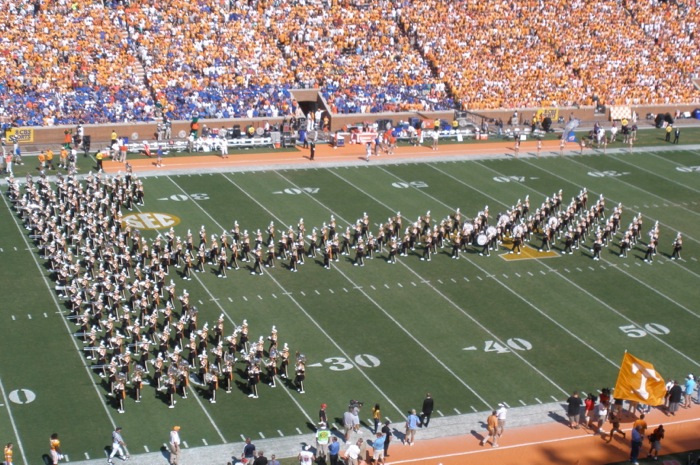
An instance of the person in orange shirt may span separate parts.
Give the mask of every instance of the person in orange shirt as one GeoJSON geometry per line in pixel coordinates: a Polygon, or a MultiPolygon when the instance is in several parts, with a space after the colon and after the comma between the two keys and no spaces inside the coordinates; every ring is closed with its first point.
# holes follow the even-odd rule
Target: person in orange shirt
{"type": "Polygon", "coordinates": [[[13,443],[9,442],[6,446],[4,450],[4,460],[5,460],[4,464],[7,465],[12,465],[13,463],[13,443]]]}
{"type": "Polygon", "coordinates": [[[46,151],[46,163],[47,167],[51,170],[55,170],[55,168],[53,162],[54,152],[50,149],[46,151]]]}
{"type": "Polygon", "coordinates": [[[60,441],[58,437],[58,433],[53,433],[50,438],[50,449],[51,465],[58,465],[59,460],[63,458],[63,456],[60,449],[61,445],[60,441]]]}
{"type": "Polygon", "coordinates": [[[44,152],[42,150],[38,156],[39,165],[38,169],[42,172],[45,168],[46,156],[44,152]]]}
{"type": "MultiPolygon", "coordinates": [[[[496,410],[493,410],[491,415],[487,419],[487,425],[488,435],[491,440],[492,447],[498,447],[498,442],[497,444],[498,436],[497,432],[498,428],[498,419],[496,410]]],[[[481,440],[480,446],[486,444],[486,438],[481,440]]]]}
{"type": "Polygon", "coordinates": [[[67,169],[68,167],[68,150],[64,147],[61,149],[59,163],[58,167],[60,168],[67,169]]]}

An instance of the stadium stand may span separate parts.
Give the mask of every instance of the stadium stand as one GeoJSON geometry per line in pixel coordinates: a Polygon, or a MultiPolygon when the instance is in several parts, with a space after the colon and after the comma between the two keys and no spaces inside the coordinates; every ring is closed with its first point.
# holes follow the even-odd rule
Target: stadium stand
{"type": "Polygon", "coordinates": [[[557,0],[545,1],[409,0],[213,0],[156,2],[152,0],[88,0],[83,2],[22,0],[12,2],[1,0],[0,118],[20,126],[32,126],[153,121],[165,116],[174,121],[193,118],[240,118],[302,116],[292,93],[295,88],[318,89],[334,114],[462,109],[527,108],[558,106],[700,103],[700,90],[692,81],[700,82],[700,39],[697,34],[698,3],[652,0],[557,0]]]}

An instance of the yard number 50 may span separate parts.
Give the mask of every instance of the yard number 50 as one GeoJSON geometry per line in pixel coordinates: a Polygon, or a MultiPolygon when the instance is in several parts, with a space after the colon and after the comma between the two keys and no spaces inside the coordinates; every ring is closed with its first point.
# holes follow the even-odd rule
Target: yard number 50
{"type": "Polygon", "coordinates": [[[624,332],[627,336],[635,338],[640,338],[645,336],[650,333],[656,335],[666,335],[670,333],[670,330],[666,327],[660,324],[656,323],[646,323],[643,329],[635,325],[619,326],[620,330],[624,332]]]}

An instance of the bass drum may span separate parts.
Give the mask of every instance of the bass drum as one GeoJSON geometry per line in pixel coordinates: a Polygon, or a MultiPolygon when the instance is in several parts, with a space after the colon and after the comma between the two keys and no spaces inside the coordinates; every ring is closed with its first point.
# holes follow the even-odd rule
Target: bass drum
{"type": "Polygon", "coordinates": [[[491,226],[489,226],[486,231],[486,234],[490,236],[492,236],[496,235],[497,231],[495,227],[491,226]]]}
{"type": "Polygon", "coordinates": [[[486,234],[479,234],[477,238],[477,244],[481,246],[483,246],[487,244],[488,242],[488,238],[486,234]]]}

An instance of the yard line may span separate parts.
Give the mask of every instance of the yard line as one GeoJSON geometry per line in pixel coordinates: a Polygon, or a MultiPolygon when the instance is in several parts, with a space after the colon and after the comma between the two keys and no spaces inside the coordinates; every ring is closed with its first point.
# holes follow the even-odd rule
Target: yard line
{"type": "MultiPolygon", "coordinates": [[[[110,422],[112,428],[116,428],[116,424],[108,407],[103,395],[99,391],[98,385],[94,380],[94,376],[84,357],[79,355],[81,362],[97,396],[110,422]]],[[[30,255],[57,309],[60,313],[61,306],[53,289],[50,282],[44,273],[43,267],[39,263],[36,253],[30,253],[30,255]]],[[[14,419],[9,405],[7,399],[4,387],[0,379],[0,388],[8,413],[17,442],[18,447],[24,463],[28,463],[14,419]]],[[[69,335],[77,354],[81,354],[82,350],[78,345],[76,339],[72,336],[74,331],[69,327],[67,318],[61,318],[66,330],[69,335]]],[[[16,215],[11,215],[14,223],[27,247],[33,249],[23,232],[23,228],[18,222],[16,215]]],[[[12,211],[5,196],[1,196],[8,210],[12,211]]]]}
{"type": "MultiPolygon", "coordinates": [[[[633,164],[618,157],[612,157],[616,160],[624,164],[628,165],[657,177],[665,180],[670,183],[675,184],[679,186],[692,191],[700,195],[700,190],[686,185],[655,172],[652,171],[633,164]]],[[[657,156],[652,152],[647,152],[647,154],[654,157],[677,166],[684,166],[677,163],[662,157],[657,156]]]]}
{"type": "MultiPolygon", "coordinates": [[[[636,276],[616,267],[618,271],[624,274],[631,279],[672,303],[689,314],[698,318],[700,318],[700,314],[697,313],[679,303],[669,296],[660,291],[654,287],[649,285],[638,278],[636,276]]],[[[655,339],[665,345],[684,357],[697,365],[699,363],[687,357],[679,351],[669,345],[657,336],[653,335],[655,339]]],[[[601,300],[596,298],[590,293],[587,291],[583,291],[603,304],[610,309],[614,311],[619,315],[621,314],[601,300]]],[[[503,176],[503,174],[489,167],[484,166],[481,163],[475,162],[486,169],[496,174],[503,176]]],[[[582,288],[559,273],[558,273],[562,278],[581,290],[584,290],[582,288]]],[[[698,277],[700,276],[692,271],[687,269],[676,263],[676,265],[681,266],[685,271],[698,277]]],[[[487,196],[490,198],[504,206],[508,207],[508,205],[490,196],[487,196]]],[[[527,187],[532,191],[544,196],[545,194],[536,190],[535,188],[527,187]]],[[[545,268],[548,268],[552,271],[556,271],[544,262],[540,262],[545,268]]],[[[611,267],[613,263],[605,259],[602,260],[611,267]]],[[[554,175],[570,183],[572,182],[558,175],[554,175]]],[[[467,185],[467,184],[453,177],[463,184],[467,185]]],[[[641,266],[641,264],[636,262],[637,266],[641,266]]],[[[449,176],[452,177],[449,173],[444,173],[449,176]]],[[[602,265],[600,265],[602,269],[606,268],[602,265]]],[[[634,322],[628,319],[632,324],[634,322]]],[[[519,183],[524,185],[522,182],[517,182],[519,183]]],[[[545,170],[544,171],[549,173],[549,171],[545,170]]],[[[438,170],[438,171],[442,172],[444,171],[438,170]]],[[[420,189],[419,192],[423,192],[420,189]]],[[[536,166],[531,164],[530,164],[532,166],[536,166]]]]}
{"type": "MultiPolygon", "coordinates": [[[[499,337],[450,298],[432,285],[428,284],[432,290],[486,333],[490,335],[494,340],[502,344],[504,343],[499,337]]],[[[525,299],[502,282],[491,276],[494,281],[516,297],[523,301],[558,326],[563,329],[579,341],[585,348],[590,346],[584,342],[573,333],[554,320],[533,304],[525,299]]],[[[568,392],[560,386],[544,373],[535,366],[519,353],[512,352],[514,356],[562,392],[568,392]]],[[[407,270],[418,278],[425,280],[422,276],[404,262],[398,262],[407,270]]],[[[415,189],[424,195],[449,208],[452,208],[443,202],[420,189],[415,189]]],[[[490,407],[490,405],[469,386],[454,374],[455,378],[459,380],[483,402],[490,407]]],[[[466,260],[481,271],[488,276],[488,272],[467,258],[466,260]]],[[[373,200],[391,211],[396,211],[378,199],[373,200]]],[[[329,170],[333,174],[340,179],[356,189],[359,190],[356,186],[329,170]]],[[[401,181],[406,181],[397,176],[380,167],[381,170],[396,178],[401,181]]],[[[454,373],[441,361],[438,362],[451,373],[454,373]]],[[[309,195],[314,201],[322,205],[318,200],[309,195]]],[[[607,359],[616,366],[615,363],[607,359]]]]}
{"type": "MultiPolygon", "coordinates": [[[[606,302],[586,290],[560,273],[557,273],[557,275],[582,292],[586,294],[591,298],[620,317],[628,322],[640,327],[640,325],[614,308],[606,302]]],[[[635,276],[617,267],[616,269],[638,283],[655,293],[669,301],[693,316],[700,319],[700,315],[687,308],[678,302],[651,286],[645,283],[635,276]]],[[[699,362],[691,358],[684,353],[654,334],[648,335],[669,349],[697,366],[700,366],[699,362]]],[[[503,174],[491,168],[483,166],[481,163],[475,162],[486,169],[503,177],[503,174]]],[[[604,358],[612,363],[616,366],[619,366],[603,355],[591,346],[589,348],[599,354],[604,358]]],[[[541,265],[553,272],[556,271],[544,262],[540,261],[541,265]]],[[[490,196],[488,197],[502,205],[507,207],[508,205],[490,196]]],[[[532,191],[544,196],[544,194],[531,187],[527,187],[532,191]]],[[[612,263],[604,259],[607,264],[612,263]]],[[[418,189],[419,193],[423,191],[418,189]]],[[[460,183],[466,184],[459,180],[460,183]]],[[[444,174],[451,176],[447,173],[444,174]]],[[[641,266],[638,262],[637,265],[641,266]]]]}
{"type": "MultiPolygon", "coordinates": [[[[482,397],[439,358],[431,351],[414,335],[407,329],[395,318],[388,312],[364,290],[360,290],[367,300],[369,301],[378,309],[442,367],[466,388],[476,397],[487,406],[489,406],[488,402],[482,397]]],[[[343,353],[351,364],[355,366],[378,391],[387,398],[393,407],[402,415],[404,411],[396,405],[361,369],[340,347],[325,331],[316,321],[308,316],[312,321],[343,353]]],[[[272,216],[284,223],[279,217],[275,215],[268,209],[229,178],[230,182],[272,216]]],[[[339,219],[347,222],[343,217],[335,212],[306,192],[305,194],[312,200],[331,212],[339,219]]],[[[333,268],[338,272],[350,283],[354,286],[358,285],[338,267],[333,268]]],[[[281,174],[276,173],[294,187],[299,187],[281,174]]],[[[415,272],[414,275],[424,281],[424,279],[415,272]]],[[[308,315],[304,309],[299,306],[304,313],[308,315]]],[[[437,291],[432,285],[428,284],[432,288],[437,291]]],[[[449,301],[445,295],[441,294],[446,299],[449,301]]]]}
{"type": "MultiPolygon", "coordinates": [[[[501,281],[492,276],[491,277],[494,281],[508,292],[565,332],[570,336],[614,366],[618,368],[618,364],[593,347],[541,309],[536,305],[525,298],[501,281]]],[[[566,395],[567,391],[552,380],[520,354],[512,353],[566,395]]],[[[417,191],[439,203],[449,208],[454,209],[454,208],[420,189],[416,189],[417,191]]],[[[488,272],[471,259],[465,258],[467,262],[488,276],[488,272]]],[[[450,174],[431,165],[434,169],[458,181],[458,182],[468,186],[467,184],[450,174]]],[[[489,195],[483,194],[501,205],[508,207],[508,205],[489,195]]],[[[483,328],[497,340],[499,339],[479,323],[473,319],[477,325],[483,328]]],[[[404,180],[388,171],[383,170],[403,182],[404,180]]],[[[570,283],[573,284],[569,279],[558,273],[558,275],[570,283]]],[[[471,317],[465,310],[460,309],[465,316],[471,317]]],[[[488,169],[501,175],[503,174],[489,168],[488,169]]],[[[543,266],[552,270],[548,265],[542,263],[543,266]]],[[[375,201],[382,203],[380,200],[375,201]]],[[[576,287],[581,290],[579,286],[576,287]]],[[[545,273],[540,270],[544,275],[545,273]]]]}
{"type": "MultiPolygon", "coordinates": [[[[580,184],[572,181],[551,171],[537,165],[528,162],[523,159],[523,162],[537,169],[545,172],[568,183],[575,185],[580,184]]],[[[700,243],[700,240],[694,238],[688,234],[684,234],[684,238],[685,237],[694,242],[700,243]]],[[[660,221],[658,223],[669,229],[674,230],[676,229],[660,221]]],[[[616,200],[611,198],[606,197],[606,199],[615,204],[620,203],[616,200]]],[[[588,192],[592,195],[600,195],[600,192],[596,192],[589,189],[588,192]]],[[[644,213],[645,217],[652,221],[656,221],[656,219],[644,213]]],[[[498,173],[497,171],[475,162],[481,166],[496,173],[498,173]]],[[[630,184],[615,178],[616,180],[628,185],[630,184]]],[[[679,207],[688,211],[692,211],[688,209],[683,207],[679,207]]],[[[639,190],[646,193],[643,189],[637,188],[639,190]]],[[[535,190],[528,186],[528,188],[536,192],[535,190]]],[[[585,165],[581,165],[582,167],[586,167],[585,165]]],[[[638,209],[637,213],[641,213],[638,209]]],[[[662,200],[668,200],[666,199],[662,198],[662,200]]],[[[696,214],[698,213],[692,212],[696,214]]]]}
{"type": "MultiPolygon", "coordinates": [[[[307,419],[313,423],[312,419],[299,403],[288,390],[283,390],[297,407],[305,416],[307,419]]],[[[227,230],[203,208],[199,202],[193,200],[193,203],[216,225],[223,230],[227,230]]],[[[195,275],[200,285],[210,297],[214,297],[210,290],[201,281],[198,275],[195,275]]],[[[235,326],[235,323],[232,319],[219,303],[215,302],[226,316],[229,321],[235,326]]],[[[184,194],[186,195],[186,191],[171,178],[168,179],[184,194]]],[[[216,430],[219,431],[218,428],[202,405],[202,408],[207,416],[209,417],[216,430]]],[[[277,281],[273,279],[283,293],[287,292],[277,281]]],[[[301,307],[292,296],[288,294],[290,299],[300,307],[301,307]]],[[[227,176],[223,176],[228,180],[235,185],[227,176]]],[[[223,435],[219,432],[219,434],[223,439],[223,435]]],[[[245,296],[242,297],[247,301],[245,296]]],[[[266,275],[271,276],[267,272],[266,275]]],[[[343,354],[348,358],[347,354],[343,354]]]]}
{"type": "Polygon", "coordinates": [[[17,443],[18,448],[25,464],[28,463],[27,459],[15,420],[12,411],[9,404],[4,385],[0,379],[0,389],[8,414],[17,443]]]}

